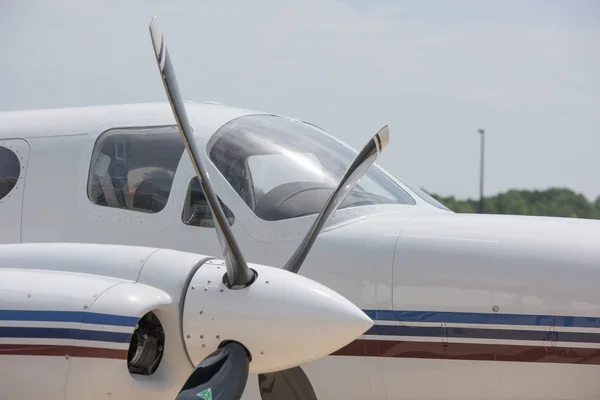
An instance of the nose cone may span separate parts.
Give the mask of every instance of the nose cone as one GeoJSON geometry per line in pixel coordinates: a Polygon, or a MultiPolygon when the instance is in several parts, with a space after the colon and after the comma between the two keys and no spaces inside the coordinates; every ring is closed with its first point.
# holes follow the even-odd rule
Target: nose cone
{"type": "Polygon", "coordinates": [[[243,344],[251,353],[250,373],[263,373],[283,370],[321,358],[341,348],[359,337],[373,325],[373,321],[360,309],[344,297],[323,285],[304,277],[284,270],[258,265],[251,265],[258,273],[258,278],[249,288],[238,290],[229,290],[220,283],[225,268],[215,269],[216,264],[206,264],[198,270],[191,284],[201,286],[202,290],[188,290],[184,308],[184,333],[190,336],[186,341],[188,351],[193,362],[197,364],[222,341],[232,340],[243,344]],[[211,287],[205,284],[209,280],[220,284],[211,287]]]}

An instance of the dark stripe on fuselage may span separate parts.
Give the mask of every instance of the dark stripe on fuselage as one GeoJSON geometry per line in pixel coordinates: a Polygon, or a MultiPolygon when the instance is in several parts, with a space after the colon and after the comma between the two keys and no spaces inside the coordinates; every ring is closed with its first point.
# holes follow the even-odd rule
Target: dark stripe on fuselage
{"type": "Polygon", "coordinates": [[[423,322],[485,324],[511,325],[552,326],[590,328],[600,328],[600,318],[594,317],[540,315],[487,313],[455,312],[422,311],[386,310],[373,310],[368,309],[363,310],[373,321],[423,322]]]}
{"type": "Polygon", "coordinates": [[[445,345],[440,342],[388,341],[380,340],[367,340],[359,339],[349,344],[343,348],[330,355],[337,356],[375,357],[390,358],[429,359],[475,361],[501,361],[524,362],[555,363],[577,364],[600,365],[600,349],[565,347],[535,346],[502,344],[449,343],[445,345]]]}
{"type": "Polygon", "coordinates": [[[443,327],[441,326],[433,327],[396,325],[374,325],[364,334],[369,335],[396,336],[421,337],[438,337],[480,339],[516,340],[529,341],[549,341],[583,343],[600,343],[600,333],[550,331],[550,327],[546,330],[507,329],[491,328],[467,327],[463,328],[453,327],[443,327]]]}
{"type": "MultiPolygon", "coordinates": [[[[384,341],[359,339],[330,355],[335,356],[369,357],[421,359],[455,360],[470,361],[503,361],[600,365],[600,349],[578,348],[556,348],[536,346],[520,346],[500,344],[451,343],[447,345],[431,342],[384,341]]],[[[61,356],[126,360],[128,350],[52,345],[0,344],[0,355],[29,356],[61,356]]]]}
{"type": "Polygon", "coordinates": [[[128,326],[132,327],[136,325],[139,319],[136,317],[80,311],[65,311],[43,310],[0,310],[0,320],[27,321],[62,322],[76,322],[90,324],[110,325],[119,326],[128,326]]]}
{"type": "MultiPolygon", "coordinates": [[[[457,323],[512,325],[552,326],[591,328],[600,328],[600,318],[594,317],[537,315],[457,312],[421,311],[387,310],[379,310],[365,309],[364,312],[375,321],[422,322],[457,323]]],[[[0,310],[0,320],[29,321],[74,322],[121,326],[135,326],[139,318],[128,316],[80,311],[26,310],[0,310]]]]}
{"type": "Polygon", "coordinates": [[[126,350],[89,347],[62,346],[60,345],[35,345],[13,344],[0,344],[0,355],[29,356],[61,356],[93,358],[113,359],[126,360],[128,351],[126,350]]]}
{"type": "Polygon", "coordinates": [[[69,339],[76,340],[99,341],[121,343],[130,343],[132,333],[114,332],[102,331],[82,330],[71,328],[26,327],[0,327],[0,337],[5,338],[24,338],[69,339]]]}

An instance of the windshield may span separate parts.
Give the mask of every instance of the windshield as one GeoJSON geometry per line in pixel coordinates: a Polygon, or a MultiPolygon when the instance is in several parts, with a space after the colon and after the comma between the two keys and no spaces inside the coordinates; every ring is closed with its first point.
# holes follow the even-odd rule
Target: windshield
{"type": "MultiPolygon", "coordinates": [[[[271,221],[298,217],[319,212],[357,154],[312,125],[272,115],[250,115],[233,120],[222,126],[211,139],[207,148],[210,159],[255,214],[262,219],[271,221]]],[[[381,204],[416,204],[415,200],[377,167],[373,165],[339,208],[381,204]]]]}

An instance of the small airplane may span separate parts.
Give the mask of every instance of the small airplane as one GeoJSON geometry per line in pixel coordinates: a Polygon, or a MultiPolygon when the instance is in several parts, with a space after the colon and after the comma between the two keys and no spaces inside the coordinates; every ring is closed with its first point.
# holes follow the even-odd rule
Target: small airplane
{"type": "Polygon", "coordinates": [[[175,399],[234,400],[242,397],[250,373],[257,373],[262,399],[316,398],[300,366],[340,349],[367,331],[374,323],[361,309],[331,289],[297,274],[323,225],[360,179],[386,145],[387,131],[376,134],[351,165],[300,246],[283,268],[275,268],[246,262],[204,168],[160,31],[153,19],[150,29],[159,69],[184,143],[195,169],[213,217],[223,259],[180,251],[134,246],[73,243],[0,244],[0,339],[0,389],[3,399],[175,399]]]}
{"type": "MultiPolygon", "coordinates": [[[[280,265],[342,295],[366,314],[375,324],[355,339],[326,355],[318,351],[292,375],[307,398],[394,400],[407,399],[597,399],[600,395],[600,299],[600,221],[526,216],[455,214],[418,188],[399,179],[375,163],[356,165],[363,155],[381,151],[389,140],[387,126],[359,153],[313,124],[289,117],[213,103],[182,102],[168,54],[154,21],[151,25],[154,49],[169,102],[161,104],[134,104],[0,113],[0,243],[26,246],[49,242],[144,246],[204,254],[236,265],[234,253],[261,265],[280,265]],[[234,236],[239,250],[222,245],[234,236]],[[348,186],[336,187],[348,177],[348,186]],[[310,252],[297,252],[308,245],[310,252]]],[[[243,399],[267,399],[264,389],[272,385],[249,378],[243,399]]],[[[155,374],[176,366],[161,363],[153,375],[143,377],[157,387],[162,383],[181,384],[155,374]]],[[[84,368],[71,369],[70,379],[83,379],[89,373],[84,368]]],[[[147,344],[149,352],[156,353],[160,335],[147,344]]],[[[200,358],[195,358],[182,367],[186,376],[200,358]]],[[[107,260],[99,270],[114,271],[107,260]]],[[[94,266],[94,251],[84,250],[94,266]]]]}

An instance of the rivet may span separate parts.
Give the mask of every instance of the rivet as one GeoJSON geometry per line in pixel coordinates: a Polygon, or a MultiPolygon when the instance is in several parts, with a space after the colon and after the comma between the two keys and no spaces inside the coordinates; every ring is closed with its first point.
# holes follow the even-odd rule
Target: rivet
{"type": "Polygon", "coordinates": [[[266,353],[263,351],[260,352],[262,356],[263,355],[266,353]]]}
{"type": "Polygon", "coordinates": [[[200,335],[200,339],[203,339],[205,337],[202,335],[200,335]]]}
{"type": "Polygon", "coordinates": [[[266,283],[268,284],[269,282],[267,279],[266,283]]]}
{"type": "Polygon", "coordinates": [[[224,292],[224,289],[221,288],[220,291],[221,293],[224,292]]]}
{"type": "Polygon", "coordinates": [[[189,335],[185,336],[189,339],[192,337],[189,335]]]}
{"type": "Polygon", "coordinates": [[[192,286],[191,289],[194,290],[195,290],[195,286],[192,286]]]}
{"type": "Polygon", "coordinates": [[[202,344],[202,347],[206,347],[206,344],[202,344]]]}
{"type": "Polygon", "coordinates": [[[203,311],[199,311],[199,314],[202,315],[203,313],[203,311]]]}
{"type": "Polygon", "coordinates": [[[88,306],[86,305],[83,306],[84,309],[88,309],[88,306]]]}
{"type": "Polygon", "coordinates": [[[499,311],[499,307],[496,305],[494,305],[492,309],[494,311],[492,312],[497,312],[499,311]]]}
{"type": "Polygon", "coordinates": [[[207,291],[208,289],[208,287],[204,287],[204,291],[207,291]]]}
{"type": "Polygon", "coordinates": [[[211,280],[209,280],[208,279],[207,284],[210,284],[211,282],[211,280]]]}
{"type": "Polygon", "coordinates": [[[65,359],[68,360],[70,359],[70,357],[67,353],[67,355],[65,355],[65,359]]]}
{"type": "Polygon", "coordinates": [[[219,339],[220,339],[220,335],[217,335],[216,338],[219,339]]]}

